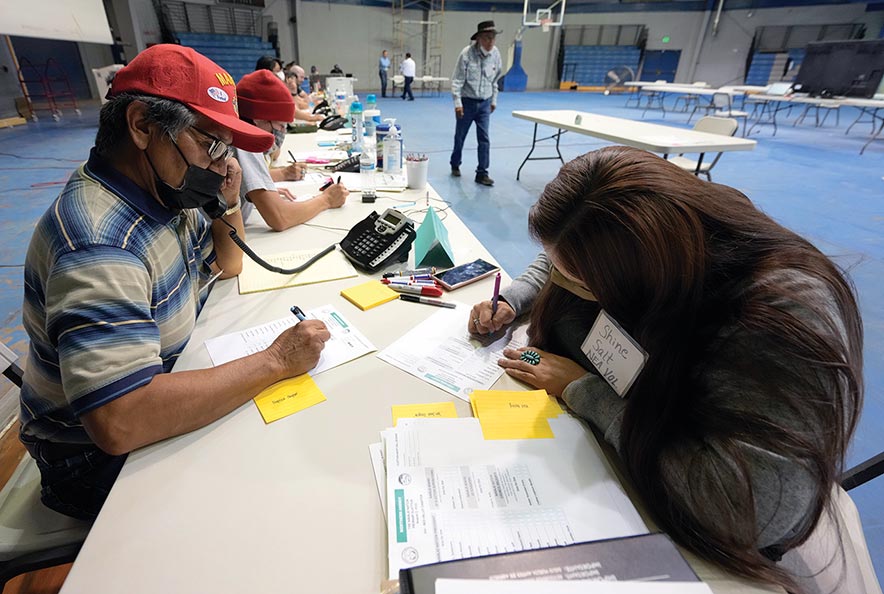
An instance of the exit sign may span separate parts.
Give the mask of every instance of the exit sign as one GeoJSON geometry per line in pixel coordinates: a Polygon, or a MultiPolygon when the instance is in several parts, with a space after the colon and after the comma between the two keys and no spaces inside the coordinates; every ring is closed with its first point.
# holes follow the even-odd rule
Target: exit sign
{"type": "Polygon", "coordinates": [[[663,36],[661,39],[662,43],[667,44],[670,42],[670,36],[663,36]]]}

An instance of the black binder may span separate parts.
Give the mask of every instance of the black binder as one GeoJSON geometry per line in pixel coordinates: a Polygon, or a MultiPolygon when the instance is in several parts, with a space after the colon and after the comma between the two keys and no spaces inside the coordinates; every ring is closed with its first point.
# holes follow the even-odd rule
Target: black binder
{"type": "MultiPolygon", "coordinates": [[[[697,582],[699,579],[668,537],[661,533],[581,543],[565,546],[456,560],[408,568],[400,570],[400,594],[435,594],[435,582],[437,578],[487,579],[504,580],[601,580],[611,576],[619,580],[643,580],[697,582]]],[[[542,592],[542,585],[538,585],[538,592],[542,592]]]]}

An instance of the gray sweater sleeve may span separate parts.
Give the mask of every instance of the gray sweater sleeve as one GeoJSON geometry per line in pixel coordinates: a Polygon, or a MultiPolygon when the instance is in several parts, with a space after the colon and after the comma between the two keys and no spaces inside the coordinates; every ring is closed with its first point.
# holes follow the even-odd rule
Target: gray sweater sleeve
{"type": "Polygon", "coordinates": [[[551,264],[545,253],[541,252],[522,274],[512,281],[509,287],[501,290],[500,295],[514,310],[518,317],[529,311],[541,289],[548,280],[551,264]]]}

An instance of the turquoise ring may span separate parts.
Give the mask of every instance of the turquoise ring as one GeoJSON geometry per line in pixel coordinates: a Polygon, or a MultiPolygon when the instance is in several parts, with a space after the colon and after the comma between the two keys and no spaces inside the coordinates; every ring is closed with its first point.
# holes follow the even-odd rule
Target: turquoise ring
{"type": "Polygon", "coordinates": [[[533,350],[530,349],[523,352],[519,359],[528,363],[533,366],[538,365],[541,359],[540,354],[533,350]]]}

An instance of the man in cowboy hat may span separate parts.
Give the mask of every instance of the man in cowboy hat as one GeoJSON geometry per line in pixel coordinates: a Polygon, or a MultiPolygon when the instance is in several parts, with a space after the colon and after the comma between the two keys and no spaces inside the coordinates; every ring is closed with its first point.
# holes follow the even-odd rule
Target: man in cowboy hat
{"type": "Polygon", "coordinates": [[[260,152],[271,148],[273,135],[241,120],[237,112],[237,91],[233,78],[215,63],[186,46],[159,44],[144,50],[116,75],[102,111],[94,148],[35,227],[25,263],[24,324],[30,338],[30,353],[21,392],[21,440],[41,471],[42,501],[48,508],[81,519],[94,519],[131,450],[202,427],[228,414],[274,382],[304,373],[315,366],[329,333],[321,321],[307,320],[282,333],[268,349],[217,367],[169,373],[190,339],[213,276],[234,277],[242,268],[242,252],[227,234],[231,227],[244,234],[239,194],[241,171],[232,148],[260,152]],[[213,217],[210,223],[199,212],[200,207],[213,217]]]}
{"type": "Polygon", "coordinates": [[[452,76],[451,87],[455,106],[456,122],[454,145],[450,160],[452,175],[459,178],[463,145],[471,125],[475,121],[478,146],[478,163],[475,182],[487,186],[492,186],[494,182],[487,174],[490,161],[490,144],[489,131],[490,115],[496,108],[498,89],[497,83],[502,74],[502,63],[499,51],[495,46],[495,39],[498,32],[493,21],[483,21],[478,24],[477,31],[471,37],[471,43],[463,49],[459,56],[452,76]]]}

